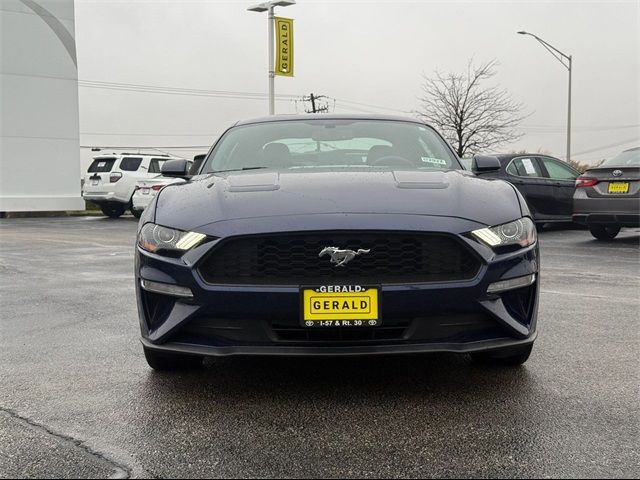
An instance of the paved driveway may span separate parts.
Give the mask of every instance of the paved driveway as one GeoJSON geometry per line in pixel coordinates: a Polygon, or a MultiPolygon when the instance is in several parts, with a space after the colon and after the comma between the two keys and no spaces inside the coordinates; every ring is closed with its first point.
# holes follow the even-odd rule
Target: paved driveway
{"type": "Polygon", "coordinates": [[[57,476],[258,477],[446,476],[450,477],[639,476],[639,388],[640,231],[627,231],[612,243],[598,243],[584,230],[557,230],[541,233],[542,265],[541,334],[531,359],[524,368],[507,370],[472,365],[465,356],[445,355],[324,359],[224,359],[209,363],[203,371],[160,375],[147,368],[139,345],[134,295],[132,257],[136,225],[133,219],[51,218],[0,220],[0,476],[57,476]]]}

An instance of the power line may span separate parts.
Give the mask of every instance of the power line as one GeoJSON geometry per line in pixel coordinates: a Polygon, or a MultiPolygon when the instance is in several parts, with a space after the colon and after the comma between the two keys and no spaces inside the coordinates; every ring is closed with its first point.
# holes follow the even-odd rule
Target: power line
{"type": "MultiPolygon", "coordinates": [[[[632,125],[601,125],[597,126],[593,125],[589,126],[572,126],[572,130],[574,129],[591,130],[615,130],[622,129],[639,128],[640,124],[634,124],[632,125]]],[[[566,126],[558,125],[543,125],[527,124],[523,124],[522,127],[529,128],[539,128],[558,129],[562,129],[566,131],[566,126]]]]}
{"type": "Polygon", "coordinates": [[[335,98],[336,101],[344,103],[373,108],[382,110],[386,110],[396,112],[407,114],[412,114],[413,112],[405,110],[398,109],[377,105],[359,102],[343,99],[335,98]]]}
{"type": "Polygon", "coordinates": [[[576,156],[599,151],[624,145],[636,142],[640,142],[640,138],[636,137],[631,139],[606,145],[605,145],[587,150],[577,153],[572,154],[572,156],[576,156]]]}
{"type": "MultiPolygon", "coordinates": [[[[165,86],[139,84],[131,83],[98,81],[92,80],[79,80],[78,85],[82,87],[120,91],[194,96],[236,99],[264,99],[268,98],[268,93],[239,91],[199,89],[165,86]]],[[[412,113],[410,111],[349,100],[330,97],[325,97],[344,104],[402,113],[412,113]]],[[[275,94],[276,99],[280,101],[289,100],[295,101],[301,95],[287,94],[275,94]]],[[[362,109],[350,108],[357,111],[371,112],[362,109]]]]}
{"type": "Polygon", "coordinates": [[[89,132],[80,132],[81,135],[102,136],[132,136],[165,137],[198,137],[217,138],[220,134],[215,133],[199,134],[177,134],[155,133],[129,133],[121,132],[123,133],[89,132]]]}
{"type": "MultiPolygon", "coordinates": [[[[268,94],[260,92],[253,92],[222,90],[211,90],[175,87],[126,83],[93,81],[87,80],[79,80],[78,85],[82,87],[100,89],[146,93],[209,97],[237,99],[266,99],[268,94]]],[[[278,94],[275,99],[282,100],[290,100],[298,97],[298,95],[284,94],[278,94]]]]}

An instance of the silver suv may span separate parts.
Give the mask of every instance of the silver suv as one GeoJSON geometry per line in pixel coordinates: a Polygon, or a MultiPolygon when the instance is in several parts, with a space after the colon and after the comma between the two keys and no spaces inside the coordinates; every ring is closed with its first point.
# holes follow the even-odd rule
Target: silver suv
{"type": "Polygon", "coordinates": [[[614,238],[619,232],[622,227],[640,227],[640,146],[623,152],[599,166],[589,170],[576,179],[576,188],[573,202],[574,206],[573,221],[587,226],[594,237],[601,240],[609,240],[614,238]]]}

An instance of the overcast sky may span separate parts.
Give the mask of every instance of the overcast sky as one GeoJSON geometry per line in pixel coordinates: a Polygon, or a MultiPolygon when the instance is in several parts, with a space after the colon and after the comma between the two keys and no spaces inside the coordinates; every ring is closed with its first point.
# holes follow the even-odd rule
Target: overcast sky
{"type": "MultiPolygon", "coordinates": [[[[640,1],[626,1],[362,1],[298,0],[298,5],[277,9],[277,14],[295,19],[295,78],[276,77],[276,94],[301,95],[313,93],[331,96],[330,105],[337,112],[403,113],[418,109],[422,75],[435,71],[463,71],[472,56],[478,63],[493,59],[500,61],[495,81],[507,89],[532,115],[522,123],[523,139],[500,150],[540,150],[565,158],[568,71],[532,38],[515,34],[519,30],[531,31],[574,58],[572,157],[590,164],[640,143],[640,1]]],[[[268,107],[266,97],[245,97],[267,92],[267,15],[245,11],[252,1],[156,1],[76,0],[76,37],[80,80],[242,93],[239,98],[150,93],[80,86],[81,144],[86,145],[131,146],[202,146],[211,144],[215,136],[236,120],[266,115],[268,107]]],[[[303,112],[304,105],[287,98],[276,102],[276,113],[303,112]]],[[[181,151],[188,156],[205,149],[200,148],[181,151]]]]}

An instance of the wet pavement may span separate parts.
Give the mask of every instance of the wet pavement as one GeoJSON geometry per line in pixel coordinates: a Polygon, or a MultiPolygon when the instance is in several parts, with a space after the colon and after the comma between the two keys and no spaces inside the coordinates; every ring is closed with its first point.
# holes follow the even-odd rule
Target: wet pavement
{"type": "Polygon", "coordinates": [[[212,360],[201,371],[158,374],[147,368],[138,339],[132,263],[136,224],[132,218],[113,219],[89,218],[0,219],[0,477],[376,477],[639,477],[639,410],[640,230],[627,230],[612,242],[595,242],[587,231],[555,229],[541,233],[542,285],[539,338],[530,361],[522,368],[504,369],[473,365],[466,356],[436,355],[323,359],[237,358],[212,360]]]}

